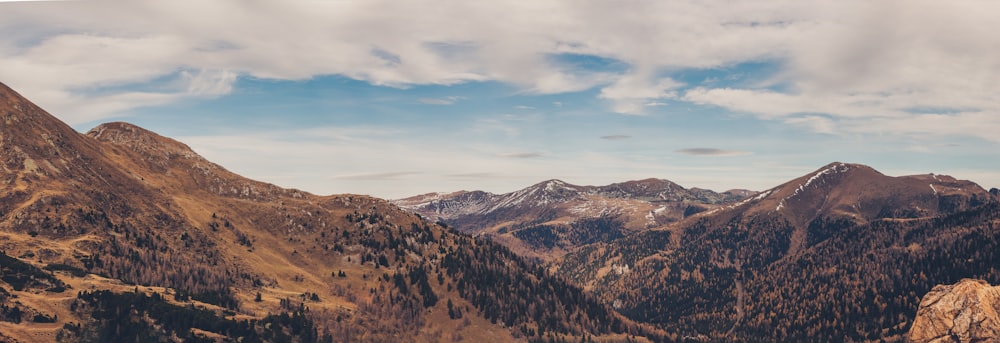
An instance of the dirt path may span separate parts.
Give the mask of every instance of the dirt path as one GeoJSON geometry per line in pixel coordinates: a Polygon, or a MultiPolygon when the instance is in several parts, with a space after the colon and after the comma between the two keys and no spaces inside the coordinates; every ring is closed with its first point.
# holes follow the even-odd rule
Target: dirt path
{"type": "MultiPolygon", "coordinates": [[[[737,302],[736,307],[737,319],[731,328],[727,331],[726,336],[728,336],[732,334],[737,326],[741,323],[744,316],[745,298],[745,291],[741,276],[737,276],[735,280],[736,287],[737,293],[737,302]]],[[[741,272],[741,264],[739,260],[736,261],[737,270],[741,272]]]]}

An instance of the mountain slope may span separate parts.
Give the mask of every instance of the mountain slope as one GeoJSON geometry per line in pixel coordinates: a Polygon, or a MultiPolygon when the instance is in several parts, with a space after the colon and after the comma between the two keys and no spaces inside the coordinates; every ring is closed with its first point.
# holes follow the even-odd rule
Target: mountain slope
{"type": "Polygon", "coordinates": [[[757,213],[771,210],[784,213],[796,225],[805,224],[819,216],[830,216],[851,217],[863,221],[879,218],[914,218],[934,216],[945,213],[951,213],[988,202],[990,194],[974,183],[947,176],[931,174],[897,177],[889,177],[867,166],[834,162],[811,174],[803,176],[770,190],[768,196],[753,202],[751,212],[757,213]]]}
{"type": "Polygon", "coordinates": [[[517,191],[503,194],[494,194],[481,191],[427,194],[393,201],[398,205],[427,217],[434,218],[460,231],[489,237],[511,248],[520,255],[546,261],[560,256],[581,245],[609,240],[677,221],[696,213],[715,208],[720,204],[741,199],[753,192],[737,190],[721,193],[700,189],[686,189],[668,180],[646,179],[601,186],[577,186],[558,180],[548,180],[517,191]]]}
{"type": "Polygon", "coordinates": [[[320,196],[245,179],[197,155],[184,144],[126,123],[103,124],[83,136],[0,84],[2,185],[0,189],[0,249],[11,262],[0,267],[0,330],[8,341],[51,341],[57,336],[66,341],[240,339],[246,341],[321,341],[325,339],[356,341],[394,341],[405,337],[411,341],[472,340],[508,341],[520,338],[603,336],[650,333],[648,328],[630,322],[575,288],[529,265],[502,247],[430,224],[384,200],[354,195],[320,196]],[[182,318],[204,318],[193,323],[182,318]]]}
{"type": "Polygon", "coordinates": [[[605,243],[589,244],[552,262],[552,270],[585,287],[632,319],[654,323],[679,334],[731,341],[872,340],[902,336],[911,322],[918,300],[912,294],[925,294],[933,285],[966,277],[983,278],[996,283],[1000,249],[1000,206],[986,191],[971,182],[935,175],[888,177],[864,165],[835,163],[742,201],[688,218],[663,230],[651,230],[605,243]]]}
{"type": "Polygon", "coordinates": [[[975,183],[943,175],[930,174],[896,177],[887,176],[866,165],[833,162],[812,173],[797,178],[738,203],[712,211],[704,218],[713,225],[721,225],[739,218],[758,217],[785,222],[793,229],[788,254],[792,255],[807,246],[822,240],[829,234],[817,222],[843,220],[858,224],[890,218],[897,220],[910,220],[954,213],[994,201],[988,192],[975,183]]]}

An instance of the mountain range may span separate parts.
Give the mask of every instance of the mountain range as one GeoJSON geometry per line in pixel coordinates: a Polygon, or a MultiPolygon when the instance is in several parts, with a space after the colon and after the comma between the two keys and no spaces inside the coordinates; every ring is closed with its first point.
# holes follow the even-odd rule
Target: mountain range
{"type": "Polygon", "coordinates": [[[453,227],[459,231],[482,236],[501,242],[521,255],[543,261],[547,261],[560,256],[580,245],[617,238],[636,232],[662,226],[743,198],[755,193],[747,190],[732,190],[721,193],[695,188],[688,189],[665,179],[647,179],[600,186],[578,186],[559,180],[548,180],[511,193],[497,194],[480,191],[426,194],[392,201],[396,205],[453,227]]]}
{"type": "Polygon", "coordinates": [[[652,178],[603,186],[578,186],[552,179],[506,195],[477,191],[426,195],[391,201],[360,195],[321,196],[247,179],[207,160],[182,143],[127,123],[108,123],[81,134],[0,83],[0,342],[187,341],[199,342],[462,341],[902,341],[913,324],[921,297],[935,286],[972,278],[1000,284],[1000,191],[942,175],[887,176],[866,165],[836,162],[762,192],[739,190],[718,193],[652,178]]]}
{"type": "Polygon", "coordinates": [[[428,222],[381,199],[357,195],[321,196],[246,179],[202,158],[184,144],[127,123],[108,123],[82,135],[4,85],[0,85],[0,180],[0,330],[0,341],[244,341],[308,342],[335,341],[501,341],[634,336],[659,337],[657,331],[628,320],[574,286],[532,266],[503,247],[428,222]]]}
{"type": "Polygon", "coordinates": [[[1000,205],[994,195],[973,183],[939,175],[888,177],[863,164],[833,163],[818,170],[748,198],[691,217],[667,227],[581,247],[550,263],[550,269],[582,286],[630,318],[651,323],[688,336],[730,341],[846,341],[901,340],[909,327],[922,295],[938,283],[953,283],[967,276],[997,282],[1000,259],[1000,205]]]}
{"type": "Polygon", "coordinates": [[[687,338],[732,341],[819,341],[902,339],[923,294],[938,282],[952,283],[965,276],[996,280],[998,207],[996,188],[989,191],[972,182],[934,174],[890,177],[866,165],[836,162],[762,192],[689,190],[665,180],[641,180],[599,187],[571,185],[554,179],[514,192],[498,195],[479,191],[424,195],[394,201],[397,205],[464,231],[498,241],[591,292],[633,320],[651,323],[687,338]]]}

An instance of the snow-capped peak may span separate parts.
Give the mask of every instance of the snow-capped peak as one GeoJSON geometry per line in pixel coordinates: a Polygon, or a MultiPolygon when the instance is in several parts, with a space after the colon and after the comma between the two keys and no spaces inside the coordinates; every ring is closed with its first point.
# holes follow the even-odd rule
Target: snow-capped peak
{"type": "Polygon", "coordinates": [[[846,172],[850,170],[851,166],[844,163],[835,163],[837,164],[832,164],[825,168],[819,171],[804,182],[799,185],[792,194],[782,199],[774,210],[779,211],[784,208],[786,201],[790,200],[806,190],[812,184],[821,180],[824,175],[829,175],[846,172]]]}

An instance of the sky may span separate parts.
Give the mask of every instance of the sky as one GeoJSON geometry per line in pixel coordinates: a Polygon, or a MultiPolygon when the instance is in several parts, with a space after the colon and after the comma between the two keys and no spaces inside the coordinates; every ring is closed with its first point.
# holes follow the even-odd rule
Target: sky
{"type": "Polygon", "coordinates": [[[388,198],[462,190],[513,191],[550,178],[590,186],[647,178],[666,178],[688,188],[764,190],[835,161],[867,164],[889,175],[936,173],[974,181],[986,188],[1000,187],[1000,39],[995,27],[1000,1],[780,1],[642,1],[421,1],[299,1],[96,1],[0,1],[0,80],[82,133],[106,121],[128,121],[187,144],[203,156],[242,176],[320,194],[356,193],[388,198]]]}

